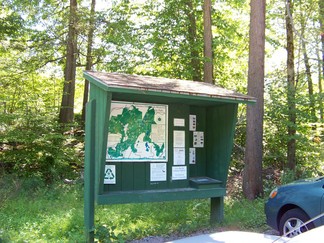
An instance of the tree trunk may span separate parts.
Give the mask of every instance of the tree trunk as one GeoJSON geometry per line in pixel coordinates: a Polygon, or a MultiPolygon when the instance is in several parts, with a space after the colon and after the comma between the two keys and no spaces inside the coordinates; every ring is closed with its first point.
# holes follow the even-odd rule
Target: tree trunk
{"type": "Polygon", "coordinates": [[[307,51],[305,39],[305,22],[303,14],[301,9],[301,37],[302,51],[304,60],[306,76],[308,85],[308,90],[310,106],[310,115],[312,123],[317,121],[316,114],[315,103],[315,99],[314,95],[312,77],[311,72],[311,68],[309,62],[309,58],[307,54],[307,51]]]}
{"type": "Polygon", "coordinates": [[[248,94],[255,97],[258,102],[254,105],[249,105],[247,108],[247,132],[245,158],[245,163],[243,177],[243,192],[246,198],[251,200],[263,194],[262,175],[263,135],[264,96],[264,73],[265,39],[265,12],[266,0],[251,0],[250,19],[249,47],[248,90],[248,94]]]}
{"type": "Polygon", "coordinates": [[[320,66],[319,77],[319,98],[320,116],[321,122],[324,122],[323,102],[323,89],[322,82],[324,78],[324,1],[320,0],[319,3],[319,18],[320,22],[321,38],[321,48],[322,58],[320,62],[319,61],[320,66]]]}
{"type": "Polygon", "coordinates": [[[286,16],[286,24],[287,46],[287,92],[288,114],[288,124],[287,128],[288,132],[287,153],[287,165],[290,170],[295,170],[296,164],[296,138],[295,140],[296,132],[296,101],[295,97],[296,93],[295,87],[294,52],[294,45],[293,20],[292,16],[293,10],[292,0],[286,0],[286,8],[285,12],[286,16]]]}
{"type": "MultiPolygon", "coordinates": [[[[91,5],[90,17],[89,24],[88,41],[87,45],[86,64],[86,70],[91,70],[93,65],[92,54],[92,49],[94,32],[95,25],[94,27],[95,21],[95,12],[96,0],[92,0],[91,5]]],[[[89,84],[88,80],[85,79],[84,85],[83,102],[82,115],[82,119],[83,123],[85,122],[86,102],[87,104],[88,98],[89,88],[89,84]]]]}
{"type": "MultiPolygon", "coordinates": [[[[324,122],[324,118],[323,97],[323,90],[322,81],[324,76],[322,72],[324,72],[324,54],[323,55],[323,59],[321,61],[320,56],[320,55],[318,52],[318,82],[319,96],[318,101],[320,117],[320,122],[324,122]]],[[[324,43],[323,44],[323,52],[324,53],[324,43]]],[[[324,40],[322,41],[324,42],[324,40]]]]}
{"type": "Polygon", "coordinates": [[[197,45],[197,32],[196,19],[195,17],[193,4],[192,0],[187,0],[185,4],[189,7],[185,9],[188,11],[186,13],[188,17],[190,25],[189,26],[188,33],[188,40],[190,44],[191,50],[191,65],[193,74],[192,75],[192,79],[195,81],[201,81],[201,70],[199,56],[199,51],[197,45]]]}
{"type": "Polygon", "coordinates": [[[62,99],[59,116],[59,123],[68,123],[73,122],[74,116],[74,103],[75,87],[76,65],[77,45],[76,22],[77,0],[70,0],[70,9],[69,24],[69,28],[67,40],[67,46],[66,61],[64,73],[64,83],[62,99]]]}
{"type": "Polygon", "coordinates": [[[211,12],[211,0],[204,0],[203,10],[204,28],[204,82],[213,83],[213,64],[212,45],[212,33],[211,12]]]}

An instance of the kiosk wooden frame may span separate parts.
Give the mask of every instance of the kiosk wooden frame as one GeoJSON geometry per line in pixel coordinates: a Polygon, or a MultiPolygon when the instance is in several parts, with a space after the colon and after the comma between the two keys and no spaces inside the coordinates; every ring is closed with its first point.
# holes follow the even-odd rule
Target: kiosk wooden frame
{"type": "MultiPolygon", "coordinates": [[[[226,185],[237,115],[237,108],[239,103],[255,103],[255,98],[220,88],[211,84],[182,80],[123,74],[86,71],[83,76],[90,82],[90,96],[86,112],[85,163],[85,195],[84,204],[85,226],[87,242],[92,242],[94,238],[94,224],[95,204],[111,204],[149,202],[206,198],[211,198],[211,223],[218,222],[223,219],[223,200],[226,193],[226,185]],[[138,104],[158,104],[167,106],[166,127],[167,139],[165,149],[164,160],[158,161],[147,159],[135,162],[129,161],[107,160],[107,144],[110,118],[113,101],[120,102],[131,102],[135,108],[138,104]],[[111,182],[105,183],[105,168],[112,168],[111,182]],[[183,148],[176,148],[176,143],[182,143],[183,148]],[[160,167],[163,169],[157,170],[157,176],[153,170],[160,167]]],[[[150,125],[149,132],[145,135],[150,136],[152,132],[150,125]]],[[[148,143],[152,143],[151,138],[147,138],[148,143]]]]}

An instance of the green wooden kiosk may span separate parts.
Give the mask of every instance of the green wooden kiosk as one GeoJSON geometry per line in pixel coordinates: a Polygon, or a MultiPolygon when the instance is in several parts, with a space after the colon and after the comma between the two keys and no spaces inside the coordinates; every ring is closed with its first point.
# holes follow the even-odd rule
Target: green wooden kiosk
{"type": "Polygon", "coordinates": [[[226,185],[231,154],[238,107],[239,103],[255,103],[255,98],[226,90],[209,83],[115,73],[107,73],[91,71],[84,71],[84,77],[90,82],[90,95],[86,113],[85,164],[85,193],[84,206],[86,237],[88,242],[92,242],[94,238],[94,224],[95,204],[114,204],[150,202],[204,198],[211,198],[211,211],[210,215],[211,223],[218,222],[223,219],[223,200],[226,193],[226,185]]]}

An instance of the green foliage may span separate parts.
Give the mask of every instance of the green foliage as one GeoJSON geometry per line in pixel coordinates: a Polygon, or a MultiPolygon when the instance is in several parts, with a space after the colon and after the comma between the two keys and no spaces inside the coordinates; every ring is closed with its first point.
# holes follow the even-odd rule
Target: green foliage
{"type": "Polygon", "coordinates": [[[114,226],[110,227],[105,225],[99,225],[95,231],[95,238],[98,242],[102,243],[119,242],[119,243],[126,242],[123,240],[123,236],[121,234],[115,235],[115,231],[116,227],[114,226]]]}
{"type": "Polygon", "coordinates": [[[281,184],[287,184],[292,182],[296,180],[296,175],[295,171],[287,169],[281,174],[281,184]]]}
{"type": "Polygon", "coordinates": [[[259,198],[253,201],[245,199],[239,198],[237,199],[227,198],[225,202],[225,216],[224,225],[228,226],[231,225],[235,225],[237,230],[248,230],[253,231],[264,232],[267,228],[264,211],[264,207],[265,199],[259,198]],[[238,224],[233,222],[241,222],[238,224]]]}
{"type": "Polygon", "coordinates": [[[296,179],[323,175],[323,156],[322,152],[323,144],[323,134],[322,123],[313,123],[313,118],[309,114],[309,107],[307,102],[308,98],[307,92],[305,92],[301,86],[295,101],[296,103],[297,122],[296,124],[297,134],[295,138],[297,142],[297,149],[296,154],[297,162],[296,171],[286,171],[286,156],[287,142],[290,138],[287,133],[288,119],[288,115],[286,95],[286,87],[285,82],[282,78],[278,77],[267,85],[266,89],[269,96],[265,103],[264,140],[264,163],[265,167],[269,167],[276,168],[282,171],[282,182],[286,183],[296,179]]]}
{"type": "Polygon", "coordinates": [[[1,4],[0,17],[0,40],[7,39],[5,38],[12,37],[17,37],[18,33],[23,29],[23,24],[22,26],[23,19],[17,13],[8,11],[6,7],[1,4]]]}
{"type": "MultiPolygon", "coordinates": [[[[19,177],[30,178],[23,183],[14,182],[11,193],[0,187],[0,202],[14,195],[23,184],[27,187],[36,188],[45,183],[49,184],[57,179],[75,177],[77,171],[82,165],[82,137],[76,137],[73,132],[65,134],[55,121],[56,112],[61,98],[68,15],[68,1],[40,0],[3,0],[1,4],[0,21],[0,170],[12,173],[19,177]]],[[[203,40],[202,1],[192,0],[193,7],[192,12],[196,19],[196,26],[190,25],[188,0],[170,0],[164,1],[150,0],[142,2],[114,0],[106,9],[95,14],[96,24],[93,52],[93,61],[96,70],[102,70],[110,72],[122,72],[191,79],[194,73],[191,61],[192,50],[199,54],[194,58],[202,65],[203,40]],[[193,43],[189,41],[191,27],[196,27],[197,37],[193,43]]],[[[297,102],[297,167],[295,172],[286,171],[286,145],[289,138],[287,134],[287,108],[285,67],[267,76],[265,103],[264,140],[264,167],[281,172],[281,183],[285,183],[297,178],[322,175],[324,166],[324,139],[323,124],[313,122],[314,118],[310,114],[307,82],[302,65],[298,65],[297,102]]],[[[212,11],[213,29],[214,73],[215,81],[218,85],[241,92],[246,93],[247,52],[249,12],[248,1],[240,0],[216,1],[212,11]]],[[[188,203],[188,208],[199,208],[205,215],[195,214],[191,215],[195,220],[189,219],[183,214],[171,219],[175,224],[156,225],[152,218],[154,228],[145,224],[139,228],[122,221],[116,223],[102,220],[106,216],[100,216],[97,232],[98,240],[105,231],[115,240],[122,234],[125,238],[139,237],[160,232],[188,232],[195,227],[201,227],[207,223],[207,203],[203,202],[188,203]]],[[[303,16],[307,17],[305,26],[308,31],[304,37],[307,45],[314,73],[317,62],[316,58],[318,30],[317,1],[296,2],[294,21],[297,33],[301,28],[303,16]]],[[[268,55],[272,55],[276,49],[284,46],[285,34],[282,24],[284,17],[284,4],[271,0],[267,6],[267,41],[270,45],[268,55]]],[[[79,50],[77,54],[79,68],[76,94],[77,98],[82,96],[83,80],[80,70],[84,68],[89,22],[89,12],[88,1],[79,5],[77,29],[79,50]]],[[[239,173],[243,168],[245,137],[245,115],[239,115],[239,124],[234,148],[232,170],[239,173]]],[[[318,88],[314,82],[315,99],[319,100],[318,88]]],[[[28,227],[37,232],[41,231],[30,222],[28,227]]],[[[266,180],[266,189],[272,187],[272,180],[266,180]]],[[[132,222],[133,214],[124,216],[132,222]]],[[[139,218],[135,222],[142,223],[144,218],[139,218]]],[[[60,228],[56,225],[50,225],[55,229],[60,228]]],[[[152,216],[143,214],[146,219],[152,216]]],[[[296,42],[300,37],[296,34],[296,42]]]]}
{"type": "MultiPolygon", "coordinates": [[[[210,203],[208,199],[185,201],[180,201],[153,203],[97,206],[95,221],[95,238],[97,242],[124,242],[151,236],[158,236],[165,237],[170,236],[183,237],[197,231],[217,231],[227,229],[245,230],[262,232],[265,228],[264,200],[258,199],[252,202],[241,198],[226,198],[225,203],[225,220],[222,224],[211,227],[209,221],[210,203]]],[[[30,178],[22,180],[12,175],[1,175],[0,180],[0,189],[1,195],[6,195],[4,200],[0,200],[0,239],[4,242],[84,242],[83,187],[79,184],[68,185],[60,183],[55,183],[50,186],[46,186],[40,182],[38,178],[30,178]]]]}
{"type": "Polygon", "coordinates": [[[208,200],[195,200],[193,201],[170,202],[135,204],[123,205],[101,206],[97,211],[96,216],[96,224],[105,226],[105,230],[100,226],[99,233],[103,230],[108,231],[112,238],[116,237],[119,238],[122,236],[123,240],[137,239],[153,235],[186,234],[194,231],[198,228],[204,228],[209,226],[209,207],[208,200]]]}
{"type": "Polygon", "coordinates": [[[78,184],[73,186],[60,184],[54,184],[51,186],[47,186],[37,183],[37,178],[23,180],[10,176],[1,177],[0,183],[7,182],[13,183],[16,187],[10,187],[5,190],[14,190],[6,200],[0,203],[0,238],[5,242],[53,242],[57,241],[64,242],[80,242],[84,241],[83,233],[82,200],[81,188],[78,184]]]}
{"type": "Polygon", "coordinates": [[[231,170],[236,171],[234,172],[239,172],[243,170],[244,166],[245,147],[246,133],[246,124],[240,123],[238,123],[235,128],[234,144],[233,146],[231,162],[231,170]]]}
{"type": "MultiPolygon", "coordinates": [[[[197,61],[201,73],[203,61],[203,38],[202,5],[201,1],[193,0],[170,0],[162,2],[155,0],[150,0],[143,3],[119,1],[115,1],[112,7],[106,15],[102,15],[104,22],[109,24],[104,26],[103,31],[99,26],[98,33],[107,47],[104,51],[108,61],[97,65],[98,69],[110,72],[121,72],[143,74],[192,80],[196,72],[191,60],[197,61]],[[188,5],[192,4],[192,10],[188,5]],[[196,19],[194,23],[191,18],[196,19]]],[[[248,29],[248,24],[233,16],[242,15],[248,15],[248,5],[240,1],[232,1],[228,3],[218,3],[212,12],[213,25],[214,65],[215,83],[239,91],[246,91],[244,83],[247,66],[247,50],[246,46],[248,29]]]]}
{"type": "Polygon", "coordinates": [[[3,114],[0,119],[2,124],[0,134],[0,160],[2,169],[7,172],[14,173],[19,176],[26,177],[39,177],[47,183],[50,183],[57,179],[64,178],[75,178],[82,161],[79,153],[83,150],[82,137],[75,137],[72,135],[67,135],[63,134],[60,128],[53,118],[47,114],[36,113],[26,114],[23,118],[19,115],[9,114],[3,114]]]}

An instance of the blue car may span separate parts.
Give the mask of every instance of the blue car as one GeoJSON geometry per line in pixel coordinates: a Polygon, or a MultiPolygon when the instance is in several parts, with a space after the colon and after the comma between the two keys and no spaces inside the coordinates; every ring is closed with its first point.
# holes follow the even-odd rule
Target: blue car
{"type": "Polygon", "coordinates": [[[315,178],[296,181],[292,183],[275,188],[270,194],[269,198],[265,205],[265,211],[267,224],[274,229],[279,231],[280,235],[284,235],[288,237],[293,237],[308,230],[321,225],[324,225],[324,217],[321,217],[324,211],[324,177],[315,178]]]}

